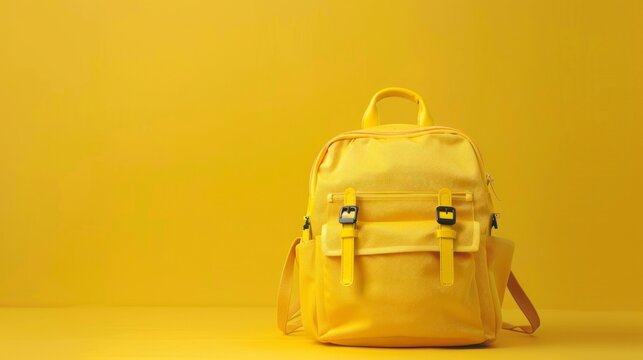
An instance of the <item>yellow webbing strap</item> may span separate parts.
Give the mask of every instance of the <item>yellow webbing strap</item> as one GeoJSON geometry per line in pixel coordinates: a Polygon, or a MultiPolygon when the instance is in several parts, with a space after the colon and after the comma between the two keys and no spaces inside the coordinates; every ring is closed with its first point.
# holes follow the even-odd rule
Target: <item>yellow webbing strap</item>
{"type": "Polygon", "coordinates": [[[535,332],[540,327],[540,319],[535,307],[530,300],[518,282],[513,272],[511,272],[508,280],[507,287],[520,309],[527,319],[530,325],[521,325],[519,326],[504,322],[501,327],[504,329],[531,334],[535,332]]]}
{"type": "MultiPolygon", "coordinates": [[[[440,281],[442,286],[452,286],[454,282],[454,241],[456,234],[451,225],[439,224],[436,236],[440,242],[440,281]]],[[[438,207],[444,206],[451,207],[452,205],[452,196],[451,191],[447,188],[442,188],[438,194],[438,207]]],[[[454,219],[456,213],[450,212],[444,212],[438,210],[437,217],[445,219],[454,219]]]]}
{"type": "MultiPolygon", "coordinates": [[[[351,223],[342,223],[341,238],[342,249],[341,260],[341,284],[345,286],[351,286],[354,279],[354,258],[355,238],[357,237],[356,226],[356,222],[351,223]]],[[[347,188],[344,193],[344,207],[350,206],[355,207],[356,205],[356,191],[352,188],[347,188]]],[[[341,212],[340,217],[349,219],[354,217],[356,221],[357,210],[351,212],[345,211],[341,212]]]]}

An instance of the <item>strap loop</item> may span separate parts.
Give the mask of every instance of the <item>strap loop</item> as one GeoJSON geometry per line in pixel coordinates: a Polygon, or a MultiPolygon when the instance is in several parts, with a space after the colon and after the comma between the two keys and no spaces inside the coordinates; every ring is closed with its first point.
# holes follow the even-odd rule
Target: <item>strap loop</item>
{"type": "Polygon", "coordinates": [[[356,238],[357,236],[357,231],[355,228],[351,227],[343,227],[341,231],[340,236],[342,239],[345,238],[356,238]]]}
{"type": "Polygon", "coordinates": [[[438,238],[442,238],[455,239],[456,237],[456,231],[451,229],[443,229],[445,228],[436,230],[436,237],[438,238]]]}

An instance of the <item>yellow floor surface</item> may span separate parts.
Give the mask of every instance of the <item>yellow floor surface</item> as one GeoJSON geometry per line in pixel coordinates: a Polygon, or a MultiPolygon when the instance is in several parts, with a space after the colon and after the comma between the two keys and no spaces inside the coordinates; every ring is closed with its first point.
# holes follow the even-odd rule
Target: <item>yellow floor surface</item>
{"type": "MultiPolygon", "coordinates": [[[[164,308],[160,307],[138,308],[0,308],[0,359],[234,359],[238,358],[259,359],[320,359],[329,360],[349,358],[389,359],[643,359],[643,313],[605,312],[542,311],[543,328],[534,336],[504,331],[494,346],[451,349],[433,348],[403,349],[353,348],[318,344],[302,333],[285,337],[276,330],[274,308],[164,308]]],[[[508,320],[520,320],[516,311],[508,311],[508,320]]]]}

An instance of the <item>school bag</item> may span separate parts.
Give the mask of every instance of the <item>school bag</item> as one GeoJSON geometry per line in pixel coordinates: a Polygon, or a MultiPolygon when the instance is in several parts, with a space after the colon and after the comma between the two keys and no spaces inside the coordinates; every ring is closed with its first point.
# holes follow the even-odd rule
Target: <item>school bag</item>
{"type": "Polygon", "coordinates": [[[485,172],[480,151],[468,136],[456,129],[433,125],[423,100],[415,92],[402,88],[387,88],[375,93],[364,113],[361,130],[345,132],[333,138],[322,148],[311,170],[308,204],[301,236],[291,245],[282,274],[278,302],[278,326],[286,335],[302,328],[320,342],[356,346],[405,347],[428,346],[455,346],[491,343],[503,328],[531,334],[540,326],[537,312],[511,271],[514,242],[491,234],[498,224],[489,189],[490,176],[485,172]],[[415,102],[419,107],[417,125],[399,124],[379,125],[377,102],[386,97],[400,97],[415,102]],[[501,306],[507,287],[530,324],[517,326],[502,322],[501,306]]]}

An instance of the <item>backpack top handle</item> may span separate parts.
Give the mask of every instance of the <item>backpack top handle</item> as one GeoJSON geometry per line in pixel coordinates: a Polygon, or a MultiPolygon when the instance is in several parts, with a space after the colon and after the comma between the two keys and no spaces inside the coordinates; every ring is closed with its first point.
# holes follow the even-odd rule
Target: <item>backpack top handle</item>
{"type": "Polygon", "coordinates": [[[362,118],[362,128],[367,128],[377,126],[380,124],[378,111],[377,108],[377,103],[384,98],[393,97],[400,97],[415,102],[418,106],[418,112],[417,123],[419,127],[427,127],[432,125],[432,120],[429,114],[422,98],[415,92],[405,88],[397,87],[389,87],[391,88],[386,88],[379,91],[373,96],[362,118]]]}

